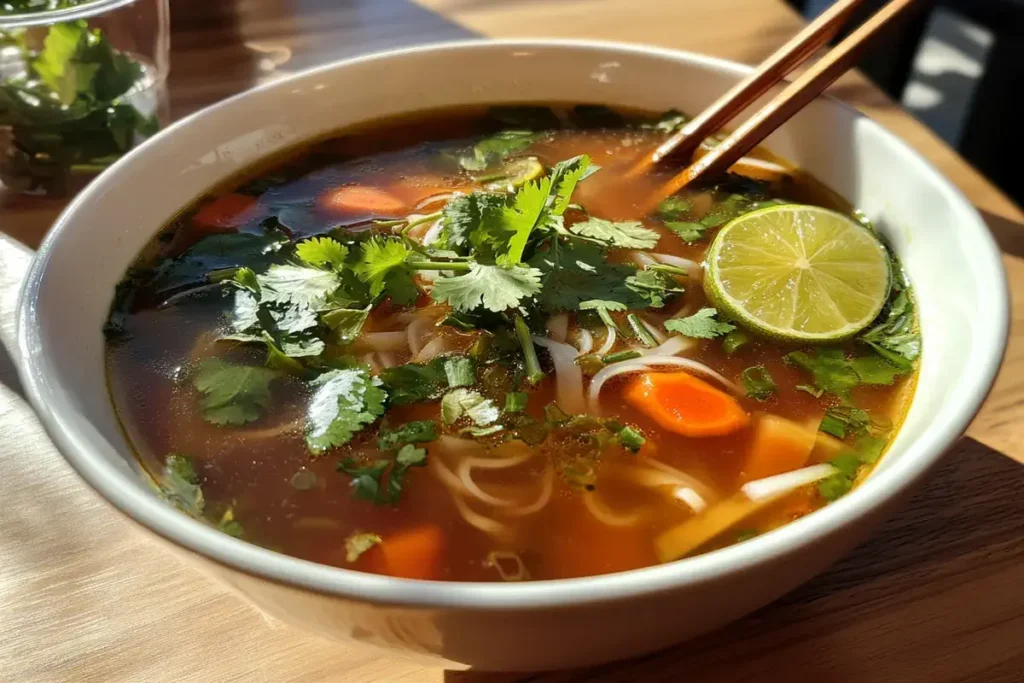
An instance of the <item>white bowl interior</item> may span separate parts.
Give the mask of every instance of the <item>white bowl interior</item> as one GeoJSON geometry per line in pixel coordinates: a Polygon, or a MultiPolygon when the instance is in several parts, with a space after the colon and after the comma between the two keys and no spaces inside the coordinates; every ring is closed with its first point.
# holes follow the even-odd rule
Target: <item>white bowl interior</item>
{"type": "MultiPolygon", "coordinates": [[[[329,67],[280,82],[219,105],[153,139],[100,178],[77,199],[52,231],[31,274],[21,315],[22,375],[50,432],[75,467],[116,504],[151,526],[168,525],[168,518],[141,507],[139,495],[151,496],[118,427],[105,387],[102,328],[116,282],[141,248],[178,210],[212,186],[263,157],[333,129],[406,111],[460,104],[516,102],[591,102],[658,110],[675,107],[693,114],[709,103],[743,74],[740,67],[693,55],[621,46],[480,43],[398,52],[382,58],[357,59],[341,68],[329,67]]],[[[903,260],[917,293],[925,346],[917,393],[900,435],[870,482],[837,504],[754,543],[719,552],[732,561],[749,559],[747,548],[782,551],[787,543],[801,543],[858,514],[910,483],[961,433],[986,394],[1000,359],[1006,333],[1006,293],[998,253],[983,223],[967,202],[914,153],[875,124],[833,101],[820,101],[804,110],[769,139],[768,147],[805,168],[867,213],[880,227],[903,260]]],[[[169,535],[194,539],[193,546],[207,552],[215,541],[229,560],[264,564],[271,553],[203,534],[215,534],[183,518],[169,535]]],[[[315,584],[308,563],[279,558],[315,584]]],[[[349,575],[354,573],[320,568],[316,577],[349,575]]],[[[523,587],[497,586],[472,591],[500,590],[523,587]]],[[[706,562],[706,556],[679,565],[706,562]]],[[[616,581],[620,576],[585,581],[616,581]]]]}

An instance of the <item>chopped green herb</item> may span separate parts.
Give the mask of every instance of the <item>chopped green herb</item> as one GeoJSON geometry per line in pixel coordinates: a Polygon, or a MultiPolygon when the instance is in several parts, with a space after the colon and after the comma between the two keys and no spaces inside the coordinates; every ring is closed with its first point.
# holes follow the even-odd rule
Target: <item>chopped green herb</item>
{"type": "Polygon", "coordinates": [[[741,348],[751,341],[749,335],[741,330],[737,329],[728,333],[723,340],[723,349],[727,355],[733,355],[741,348]]]}
{"type": "Polygon", "coordinates": [[[511,154],[529,147],[538,136],[530,131],[509,130],[500,132],[476,143],[469,152],[459,157],[459,166],[468,171],[477,172],[486,170],[501,162],[511,154]]]}
{"type": "Polygon", "coordinates": [[[742,542],[750,540],[760,535],[759,531],[752,529],[745,529],[737,532],[736,537],[736,542],[742,542]]]}
{"type": "Polygon", "coordinates": [[[228,507],[223,514],[217,524],[217,529],[222,532],[235,538],[244,538],[244,529],[241,523],[235,517],[234,510],[232,507],[228,507]]]}
{"type": "Polygon", "coordinates": [[[680,238],[688,243],[693,243],[702,239],[705,233],[709,228],[697,222],[679,221],[666,221],[665,226],[680,238]]]}
{"type": "Polygon", "coordinates": [[[411,253],[405,242],[397,238],[383,239],[374,237],[363,242],[361,246],[361,259],[354,269],[358,277],[369,285],[371,295],[375,297],[382,295],[386,291],[393,301],[400,305],[411,305],[415,300],[419,292],[406,265],[411,253]]]}
{"type": "Polygon", "coordinates": [[[859,437],[855,443],[854,447],[861,461],[867,464],[875,464],[878,460],[883,452],[888,442],[886,439],[879,437],[866,434],[859,437]]]}
{"type": "Polygon", "coordinates": [[[658,342],[644,324],[642,320],[634,313],[627,314],[627,321],[634,334],[645,347],[652,348],[658,346],[658,342]]]}
{"type": "Polygon", "coordinates": [[[706,307],[692,315],[682,319],[673,318],[666,321],[664,325],[667,330],[692,338],[709,339],[724,335],[736,329],[734,325],[716,320],[717,311],[710,307],[706,307]]]}
{"type": "Polygon", "coordinates": [[[819,426],[819,430],[845,440],[847,434],[865,434],[870,424],[870,415],[864,410],[850,406],[839,406],[827,410],[819,426]]]}
{"type": "Polygon", "coordinates": [[[536,350],[529,327],[521,315],[516,315],[514,322],[514,328],[516,337],[522,348],[526,372],[526,378],[529,383],[535,385],[543,378],[544,374],[540,366],[536,350]]]}
{"type": "Polygon", "coordinates": [[[441,415],[445,424],[453,424],[464,416],[469,418],[476,426],[483,427],[490,426],[498,420],[500,412],[493,402],[475,391],[463,388],[457,388],[450,391],[442,398],[441,407],[441,415]]]}
{"type": "Polygon", "coordinates": [[[337,270],[344,268],[346,259],[348,255],[348,248],[331,238],[327,237],[314,237],[300,242],[296,246],[296,255],[303,261],[310,265],[318,267],[323,266],[329,266],[337,270]]]}
{"type": "Polygon", "coordinates": [[[609,353],[602,358],[603,363],[609,365],[615,363],[636,359],[641,357],[642,355],[639,351],[631,350],[624,350],[617,352],[609,353]]]}
{"type": "Polygon", "coordinates": [[[330,448],[344,445],[358,432],[373,422],[384,413],[387,394],[381,387],[381,382],[377,377],[371,376],[368,368],[360,366],[352,368],[328,371],[312,382],[314,392],[308,406],[306,418],[305,439],[309,449],[315,456],[330,448]]]}
{"type": "Polygon", "coordinates": [[[353,563],[357,561],[364,553],[383,541],[380,535],[372,533],[355,532],[347,538],[345,542],[346,556],[346,562],[353,563]]]}
{"type": "Polygon", "coordinates": [[[747,396],[759,401],[765,401],[776,391],[777,386],[769,372],[764,366],[759,365],[747,368],[741,373],[741,377],[747,396]]]}
{"type": "Polygon", "coordinates": [[[824,395],[824,391],[813,386],[804,384],[795,385],[795,389],[809,394],[817,398],[821,398],[822,395],[824,395]]]}
{"type": "Polygon", "coordinates": [[[218,359],[208,359],[201,362],[192,383],[203,395],[201,407],[203,417],[206,421],[219,425],[241,425],[258,419],[270,402],[270,382],[280,376],[278,372],[267,368],[237,365],[218,359]]]}
{"type": "Polygon", "coordinates": [[[381,370],[379,376],[388,393],[391,405],[403,405],[436,399],[447,389],[447,374],[445,368],[446,358],[438,357],[425,364],[409,363],[381,370]]]}
{"type": "Polygon", "coordinates": [[[642,432],[633,427],[627,426],[621,429],[617,434],[619,441],[623,447],[634,452],[638,452],[646,441],[646,439],[642,432]]]}
{"type": "Polygon", "coordinates": [[[692,210],[692,204],[687,200],[678,196],[673,196],[665,199],[659,205],[657,211],[660,217],[667,220],[678,219],[692,210]]]}
{"type": "Polygon", "coordinates": [[[433,441],[438,438],[439,434],[436,423],[432,419],[407,422],[394,429],[382,429],[378,437],[378,447],[382,450],[391,450],[410,443],[425,443],[433,441]]]}
{"type": "Polygon", "coordinates": [[[475,364],[472,358],[465,356],[454,356],[445,358],[444,365],[448,386],[453,388],[463,386],[469,386],[475,383],[476,379],[475,370],[475,364]]]}
{"type": "Polygon", "coordinates": [[[831,348],[816,348],[814,356],[802,351],[792,352],[785,356],[785,362],[811,373],[815,388],[821,391],[831,393],[844,399],[848,399],[852,389],[860,384],[892,384],[896,377],[907,372],[880,358],[860,357],[848,360],[841,349],[831,348]]]}
{"type": "Polygon", "coordinates": [[[504,412],[509,413],[518,413],[524,411],[527,405],[529,396],[526,392],[508,392],[506,395],[504,412]]]}
{"type": "Polygon", "coordinates": [[[563,411],[554,401],[545,406],[544,410],[546,422],[553,425],[558,425],[566,423],[571,419],[571,416],[563,411]]]}
{"type": "Polygon", "coordinates": [[[645,227],[638,221],[623,221],[615,222],[591,216],[588,220],[572,225],[569,229],[571,233],[584,236],[601,242],[610,247],[633,249],[651,249],[656,246],[659,238],[658,233],[645,227]]]}
{"type": "Polygon", "coordinates": [[[352,458],[348,458],[338,463],[337,470],[350,476],[353,495],[357,498],[369,501],[377,505],[395,505],[400,497],[407,472],[410,467],[420,467],[426,464],[426,450],[408,444],[400,449],[393,460],[383,459],[375,460],[365,465],[360,464],[352,458]]]}
{"type": "Polygon", "coordinates": [[[205,502],[200,483],[200,479],[188,457],[178,454],[169,454],[165,460],[162,480],[159,486],[161,493],[166,500],[182,511],[194,517],[200,517],[204,510],[205,502]]]}

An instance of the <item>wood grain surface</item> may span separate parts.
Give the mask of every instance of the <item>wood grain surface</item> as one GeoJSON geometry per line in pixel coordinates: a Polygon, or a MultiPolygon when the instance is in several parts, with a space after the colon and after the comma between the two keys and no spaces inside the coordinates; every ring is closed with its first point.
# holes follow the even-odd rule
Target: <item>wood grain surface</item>
{"type": "MultiPolygon", "coordinates": [[[[914,499],[870,541],[829,572],[780,601],[719,632],[650,657],[589,670],[530,676],[430,670],[313,637],[270,620],[145,540],[78,479],[53,448],[21,396],[11,358],[0,346],[0,683],[427,681],[462,683],[663,681],[829,683],[1009,683],[1024,680],[1024,470],[1015,460],[1024,462],[1024,344],[1018,324],[1024,310],[1017,300],[1010,349],[997,387],[966,437],[914,499]]],[[[265,80],[348,55],[402,45],[469,37],[557,36],[642,41],[756,63],[798,31],[800,19],[778,0],[419,0],[210,0],[173,3],[171,110],[178,117],[265,80]]],[[[1024,215],[944,144],[855,73],[840,80],[831,92],[867,112],[913,145],[959,185],[984,214],[1003,249],[1014,292],[1024,292],[1024,215]]],[[[17,290],[35,248],[61,204],[0,195],[0,340],[10,348],[17,290]]]]}

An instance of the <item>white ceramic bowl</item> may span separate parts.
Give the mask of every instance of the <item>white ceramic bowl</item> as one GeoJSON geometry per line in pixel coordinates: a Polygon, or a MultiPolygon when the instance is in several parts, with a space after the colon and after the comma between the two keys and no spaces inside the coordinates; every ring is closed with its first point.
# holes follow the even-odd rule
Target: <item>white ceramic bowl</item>
{"type": "Polygon", "coordinates": [[[436,663],[496,670],[537,670],[593,664],[652,651],[723,625],[771,601],[816,574],[858,543],[911,489],[967,427],[991,385],[1003,353],[1007,332],[1008,300],[999,251],[979,215],[958,191],[901,141],[851,109],[828,99],[815,102],[769,139],[768,147],[801,165],[862,209],[881,227],[904,262],[918,295],[924,347],[919,385],[907,420],[886,458],[863,486],[821,511],[743,544],[662,566],[593,578],[514,584],[435,583],[388,578],[319,565],[282,555],[230,538],[173,510],[150,492],[115,420],[105,385],[102,328],[117,280],[142,246],[176,212],[213,185],[269,154],[350,124],[408,111],[457,104],[513,102],[589,102],[697,112],[748,71],[746,67],[702,56],[638,46],[582,42],[461,42],[399,51],[337,63],[245,93],[181,121],[135,150],[90,185],[63,214],[42,245],[22,294],[18,333],[24,386],[50,436],[79,474],[122,512],[218,576],[272,616],[323,635],[382,646],[398,653],[423,655],[436,663]]]}

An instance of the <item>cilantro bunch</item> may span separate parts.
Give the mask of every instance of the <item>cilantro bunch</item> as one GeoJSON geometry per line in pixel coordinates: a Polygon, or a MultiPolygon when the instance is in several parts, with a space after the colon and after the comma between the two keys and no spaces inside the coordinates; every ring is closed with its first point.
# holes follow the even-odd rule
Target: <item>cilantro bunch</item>
{"type": "MultiPolygon", "coordinates": [[[[25,74],[0,82],[0,126],[10,126],[10,140],[0,156],[0,177],[7,186],[18,190],[59,194],[66,193],[72,172],[99,171],[134,146],[136,135],[149,136],[159,127],[155,117],[140,112],[126,98],[144,75],[143,65],[113,47],[100,29],[90,29],[84,20],[54,24],[49,28],[40,50],[32,51],[22,30],[0,35],[0,47],[13,46],[24,55],[25,74]]],[[[29,1],[3,3],[2,9],[10,11],[41,10],[72,5],[67,2],[41,2],[29,1]]]]}

